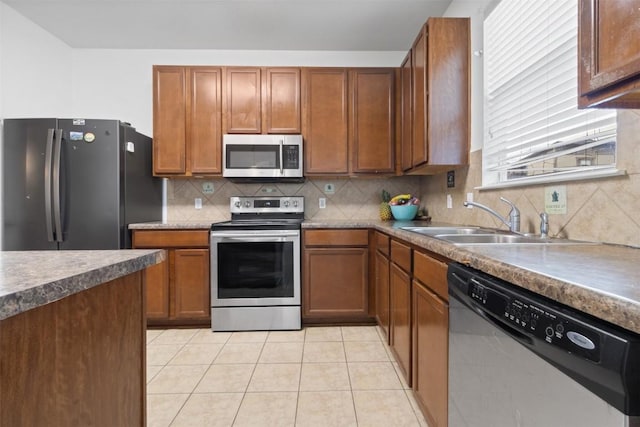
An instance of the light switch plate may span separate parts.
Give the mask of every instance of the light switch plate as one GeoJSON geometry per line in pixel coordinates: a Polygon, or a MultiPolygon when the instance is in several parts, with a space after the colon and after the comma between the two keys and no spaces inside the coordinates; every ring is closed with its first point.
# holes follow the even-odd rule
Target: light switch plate
{"type": "Polygon", "coordinates": [[[319,208],[321,209],[325,209],[326,207],[326,198],[319,198],[319,208]]]}
{"type": "Polygon", "coordinates": [[[195,198],[195,209],[202,209],[202,199],[200,198],[195,198]]]}
{"type": "Polygon", "coordinates": [[[545,193],[545,212],[549,214],[567,214],[567,193],[566,186],[562,185],[553,186],[545,187],[544,191],[545,193]]]}

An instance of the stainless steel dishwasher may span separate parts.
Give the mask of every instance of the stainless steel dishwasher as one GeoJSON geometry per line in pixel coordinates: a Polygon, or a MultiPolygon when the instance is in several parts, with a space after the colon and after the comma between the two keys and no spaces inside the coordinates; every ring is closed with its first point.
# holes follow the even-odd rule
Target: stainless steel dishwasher
{"type": "Polygon", "coordinates": [[[449,427],[640,427],[640,336],[554,302],[519,287],[460,264],[451,263],[448,270],[450,302],[449,363],[449,427]]]}

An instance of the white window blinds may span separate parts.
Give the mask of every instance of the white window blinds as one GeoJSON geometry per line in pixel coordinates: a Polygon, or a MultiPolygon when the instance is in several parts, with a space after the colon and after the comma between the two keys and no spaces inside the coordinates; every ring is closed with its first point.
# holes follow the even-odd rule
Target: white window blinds
{"type": "Polygon", "coordinates": [[[577,110],[577,0],[502,0],[485,20],[484,28],[485,112],[485,134],[483,152],[483,186],[524,183],[592,176],[615,168],[616,111],[595,109],[577,110]]]}

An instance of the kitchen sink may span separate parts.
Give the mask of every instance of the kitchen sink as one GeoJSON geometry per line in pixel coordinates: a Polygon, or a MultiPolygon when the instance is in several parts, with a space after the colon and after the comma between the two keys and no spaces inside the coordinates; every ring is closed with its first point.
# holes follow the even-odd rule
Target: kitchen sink
{"type": "Polygon", "coordinates": [[[479,227],[468,227],[464,226],[456,227],[426,227],[408,226],[400,229],[413,232],[449,242],[458,245],[493,245],[516,244],[535,244],[542,245],[553,244],[555,245],[596,244],[591,242],[554,238],[543,238],[535,236],[517,234],[488,229],[484,229],[479,227]]]}
{"type": "Polygon", "coordinates": [[[443,235],[459,235],[482,234],[487,234],[491,232],[490,230],[482,229],[478,227],[436,227],[414,226],[400,227],[404,230],[426,235],[430,236],[443,235]]]}
{"type": "Polygon", "coordinates": [[[556,240],[559,241],[563,239],[545,239],[512,234],[496,234],[476,234],[470,235],[448,234],[442,234],[434,236],[434,237],[454,243],[459,244],[543,244],[552,243],[556,240]]]}

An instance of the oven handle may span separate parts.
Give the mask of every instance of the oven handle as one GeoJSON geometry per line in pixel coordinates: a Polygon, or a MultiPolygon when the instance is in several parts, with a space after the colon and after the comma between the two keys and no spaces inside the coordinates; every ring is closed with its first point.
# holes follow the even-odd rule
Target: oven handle
{"type": "Polygon", "coordinates": [[[299,237],[299,233],[295,232],[285,232],[277,234],[278,235],[272,233],[268,235],[245,234],[231,233],[216,233],[211,235],[212,240],[236,241],[251,242],[278,242],[291,240],[292,237],[299,237]]]}

